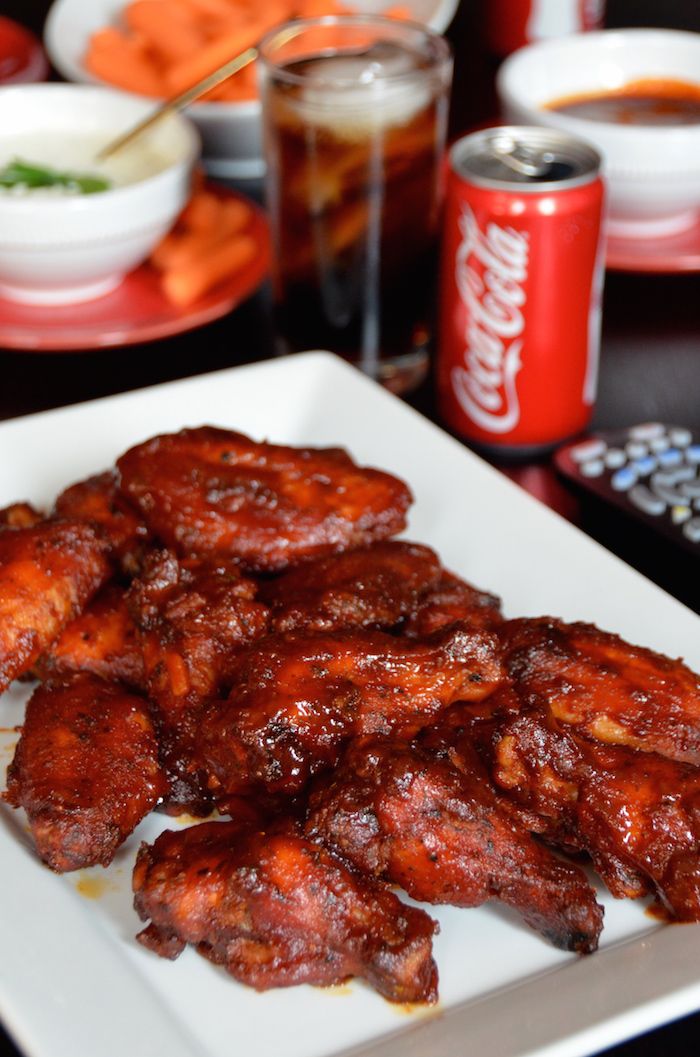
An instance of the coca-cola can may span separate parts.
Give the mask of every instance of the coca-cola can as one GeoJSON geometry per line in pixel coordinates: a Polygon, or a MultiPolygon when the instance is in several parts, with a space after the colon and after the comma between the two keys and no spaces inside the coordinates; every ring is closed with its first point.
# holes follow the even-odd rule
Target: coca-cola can
{"type": "Polygon", "coordinates": [[[490,52],[502,57],[531,42],[599,28],[603,25],[605,10],[605,0],[485,0],[483,8],[485,42],[490,52]]]}
{"type": "Polygon", "coordinates": [[[442,262],[438,365],[438,394],[441,417],[454,432],[484,448],[523,454],[546,450],[583,430],[590,420],[596,392],[604,263],[601,230],[604,195],[599,154],[587,143],[553,129],[511,126],[478,131],[456,142],[450,152],[442,262]]]}

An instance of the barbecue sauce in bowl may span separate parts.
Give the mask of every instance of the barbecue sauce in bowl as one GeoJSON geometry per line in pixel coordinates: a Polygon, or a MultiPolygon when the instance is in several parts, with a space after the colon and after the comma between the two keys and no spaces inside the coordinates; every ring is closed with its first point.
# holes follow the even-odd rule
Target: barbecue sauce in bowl
{"type": "Polygon", "coordinates": [[[585,120],[613,124],[643,126],[682,126],[700,124],[700,84],[670,79],[645,78],[630,82],[618,89],[610,91],[598,91],[561,98],[546,104],[545,109],[585,120]]]}

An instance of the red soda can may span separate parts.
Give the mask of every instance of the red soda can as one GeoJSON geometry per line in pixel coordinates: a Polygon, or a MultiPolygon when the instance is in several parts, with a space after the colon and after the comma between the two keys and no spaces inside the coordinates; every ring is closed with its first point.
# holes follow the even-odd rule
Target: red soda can
{"type": "Polygon", "coordinates": [[[480,446],[505,453],[542,451],[583,430],[591,418],[596,391],[604,260],[601,230],[604,190],[599,174],[601,158],[590,145],[554,129],[512,126],[482,130],[457,141],[450,150],[442,262],[438,365],[439,413],[452,430],[480,446]]]}
{"type": "Polygon", "coordinates": [[[605,6],[605,0],[484,0],[484,34],[488,49],[495,55],[503,57],[518,48],[535,41],[598,28],[603,25],[605,6]]]}

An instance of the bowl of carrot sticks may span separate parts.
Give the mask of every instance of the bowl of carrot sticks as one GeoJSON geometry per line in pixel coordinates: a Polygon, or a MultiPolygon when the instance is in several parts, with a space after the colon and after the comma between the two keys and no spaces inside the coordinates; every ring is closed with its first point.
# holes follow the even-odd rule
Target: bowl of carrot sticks
{"type": "MultiPolygon", "coordinates": [[[[55,0],[45,24],[44,42],[53,66],[68,80],[89,83],[104,83],[127,92],[159,100],[180,92],[257,41],[272,27],[291,18],[355,12],[382,14],[419,21],[442,33],[448,26],[457,8],[457,0],[264,0],[134,0],[55,0]]],[[[211,175],[238,179],[255,178],[263,174],[260,109],[257,87],[257,71],[252,63],[187,110],[200,131],[204,162],[211,175]]]]}

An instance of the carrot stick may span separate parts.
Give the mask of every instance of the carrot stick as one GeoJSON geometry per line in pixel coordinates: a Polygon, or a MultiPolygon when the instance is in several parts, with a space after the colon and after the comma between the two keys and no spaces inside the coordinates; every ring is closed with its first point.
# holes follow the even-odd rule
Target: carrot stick
{"type": "Polygon", "coordinates": [[[178,224],[191,231],[214,231],[221,215],[221,206],[220,199],[210,191],[200,190],[192,196],[178,218],[178,224]]]}
{"type": "Polygon", "coordinates": [[[196,228],[187,227],[185,214],[181,215],[175,230],[166,235],[152,252],[150,259],[152,265],[160,270],[167,271],[183,268],[208,255],[218,246],[243,230],[251,219],[251,210],[245,203],[235,200],[221,202],[212,195],[217,205],[216,221],[209,226],[196,228]]]}
{"type": "Polygon", "coordinates": [[[240,235],[234,240],[224,242],[205,257],[193,261],[190,265],[167,271],[161,279],[162,286],[167,298],[177,305],[185,307],[191,304],[225,278],[235,273],[255,257],[258,248],[255,240],[249,235],[240,235]]]}
{"type": "Polygon", "coordinates": [[[142,35],[153,50],[167,62],[175,61],[189,55],[204,43],[204,35],[201,31],[197,32],[194,26],[178,19],[177,14],[169,11],[169,5],[156,0],[135,0],[124,9],[124,17],[128,27],[142,35]]]}
{"type": "Polygon", "coordinates": [[[227,19],[236,13],[237,5],[229,0],[188,0],[192,8],[194,8],[203,15],[216,18],[227,19]]]}
{"type": "Polygon", "coordinates": [[[173,94],[183,91],[258,41],[261,34],[261,22],[256,20],[247,22],[227,32],[203,47],[195,54],[172,65],[165,74],[169,89],[173,94]]]}
{"type": "Polygon", "coordinates": [[[128,91],[154,97],[164,96],[166,87],[160,73],[141,46],[124,36],[120,40],[114,39],[106,46],[103,39],[95,45],[91,42],[84,61],[87,69],[97,77],[128,91]]]}

